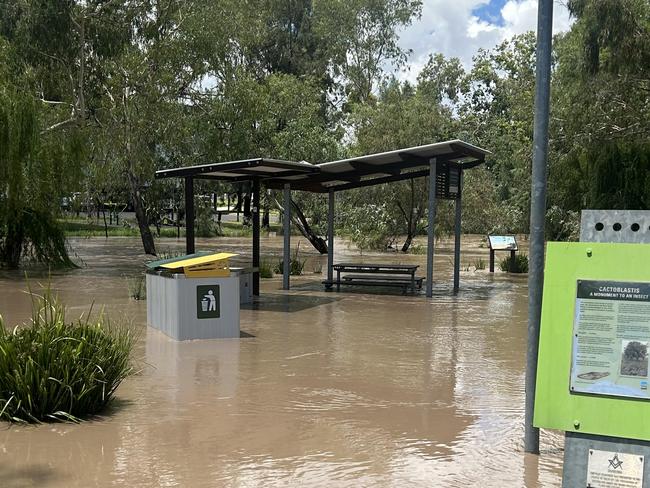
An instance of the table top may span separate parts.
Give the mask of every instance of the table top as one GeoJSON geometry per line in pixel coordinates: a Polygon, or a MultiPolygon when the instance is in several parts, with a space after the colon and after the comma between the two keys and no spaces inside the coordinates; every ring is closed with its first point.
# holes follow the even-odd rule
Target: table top
{"type": "Polygon", "coordinates": [[[353,270],[364,269],[383,270],[381,269],[390,270],[405,270],[409,271],[416,270],[420,265],[400,264],[382,264],[360,263],[338,263],[333,265],[333,269],[348,269],[353,270]]]}

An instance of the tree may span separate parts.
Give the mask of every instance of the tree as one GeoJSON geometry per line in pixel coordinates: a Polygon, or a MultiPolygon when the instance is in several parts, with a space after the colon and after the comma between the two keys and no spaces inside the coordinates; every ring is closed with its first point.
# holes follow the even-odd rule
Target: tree
{"type": "MultiPolygon", "coordinates": [[[[366,154],[425,144],[449,138],[453,124],[451,112],[441,104],[446,89],[432,70],[419,78],[418,86],[414,87],[407,82],[402,83],[393,78],[382,85],[376,104],[368,104],[358,107],[353,114],[356,142],[353,147],[353,154],[366,154]]],[[[393,229],[388,234],[384,233],[385,245],[392,244],[400,233],[406,236],[401,248],[403,252],[408,251],[415,236],[424,230],[423,219],[426,214],[428,185],[426,177],[419,179],[381,185],[351,192],[355,208],[363,208],[375,215],[378,229],[393,229]]],[[[350,230],[360,225],[352,212],[346,226],[350,230]]]]}
{"type": "Polygon", "coordinates": [[[74,160],[79,151],[74,136],[68,139],[67,147],[48,147],[39,132],[39,116],[37,103],[30,95],[19,88],[24,82],[16,84],[11,78],[11,69],[5,69],[13,64],[10,50],[0,37],[0,62],[0,78],[0,262],[11,268],[17,268],[25,255],[37,262],[52,265],[74,266],[68,256],[64,236],[55,219],[58,208],[51,203],[60,199],[61,187],[55,186],[59,177],[55,174],[57,169],[65,170],[61,163],[64,159],[74,160]]]}

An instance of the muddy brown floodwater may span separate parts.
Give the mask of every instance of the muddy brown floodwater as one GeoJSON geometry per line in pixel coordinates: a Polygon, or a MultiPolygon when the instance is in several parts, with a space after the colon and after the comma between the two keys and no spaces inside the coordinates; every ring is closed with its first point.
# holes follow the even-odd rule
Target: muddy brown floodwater
{"type": "MultiPolygon", "coordinates": [[[[102,417],[80,424],[0,425],[0,486],[66,487],[115,486],[142,487],[278,487],[283,486],[372,487],[543,487],[560,486],[563,437],[557,432],[542,432],[542,456],[525,455],[522,447],[527,299],[526,278],[466,269],[478,256],[487,262],[487,250],[479,247],[479,238],[464,238],[460,295],[451,295],[451,243],[439,244],[435,265],[436,285],[434,298],[353,292],[327,293],[319,287],[322,258],[306,251],[306,276],[294,279],[292,292],[282,292],[280,279],[263,280],[261,301],[241,311],[241,329],[250,336],[237,340],[216,340],[179,343],[146,326],[146,303],[129,300],[125,277],[140,272],[144,259],[137,239],[78,239],[71,243],[85,266],[77,270],[53,273],[52,284],[73,315],[81,314],[92,303],[106,307],[111,316],[128,318],[141,335],[136,352],[143,369],[120,386],[114,406],[102,417]]],[[[30,305],[23,273],[1,272],[0,277],[0,312],[9,324],[21,322],[29,316],[30,305]]],[[[360,254],[337,241],[337,259],[420,263],[424,273],[425,255],[360,254]]],[[[197,247],[249,253],[249,239],[200,240],[197,247]]],[[[268,255],[280,255],[281,238],[266,238],[261,246],[268,255]]],[[[171,240],[157,243],[160,250],[182,249],[182,243],[171,240]]],[[[30,280],[33,286],[41,279],[36,272],[30,280]]]]}

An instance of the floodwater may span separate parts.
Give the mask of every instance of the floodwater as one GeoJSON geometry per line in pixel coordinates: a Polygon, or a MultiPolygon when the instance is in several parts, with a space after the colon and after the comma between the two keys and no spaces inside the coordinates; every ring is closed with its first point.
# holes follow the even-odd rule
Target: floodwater
{"type": "MultiPolygon", "coordinates": [[[[73,317],[87,310],[91,303],[105,307],[113,319],[130,320],[141,335],[136,352],[142,371],[122,384],[110,412],[83,424],[0,425],[0,486],[92,487],[97,486],[162,487],[404,487],[549,487],[561,485],[562,438],[559,432],[542,432],[541,456],[523,454],[524,365],[526,337],[527,297],[526,278],[475,270],[470,265],[478,256],[487,262],[487,250],[479,247],[479,238],[464,239],[460,295],[451,295],[451,245],[447,241],[438,246],[435,265],[436,285],[434,298],[365,293],[354,290],[328,294],[319,287],[322,258],[314,255],[301,243],[301,254],[308,259],[304,276],[294,279],[291,293],[280,291],[281,279],[263,280],[261,301],[241,312],[242,339],[177,342],[146,326],[146,303],[129,300],[125,277],[140,272],[143,260],[137,239],[79,239],[71,242],[84,268],[52,274],[51,282],[73,317]]],[[[11,326],[28,318],[30,306],[22,273],[0,273],[0,312],[11,326]]],[[[363,254],[337,241],[336,259],[420,263],[424,273],[425,255],[363,254]]],[[[198,249],[207,247],[249,253],[249,239],[217,239],[198,243],[198,249]]],[[[262,245],[263,253],[280,254],[281,238],[266,238],[262,245]]],[[[182,249],[182,243],[171,240],[157,244],[161,250],[182,249]]],[[[32,288],[44,277],[31,276],[32,288]]]]}

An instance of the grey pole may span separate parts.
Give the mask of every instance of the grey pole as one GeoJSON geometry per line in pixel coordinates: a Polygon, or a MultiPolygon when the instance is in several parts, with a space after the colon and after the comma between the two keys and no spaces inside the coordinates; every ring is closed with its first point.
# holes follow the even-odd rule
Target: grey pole
{"type": "Polygon", "coordinates": [[[284,239],[283,254],[283,290],[290,290],[290,243],[291,221],[291,195],[290,184],[284,184],[284,210],[283,235],[284,239]]]}
{"type": "Polygon", "coordinates": [[[427,266],[426,289],[426,296],[431,298],[433,293],[433,273],[434,245],[435,235],[434,230],[436,206],[436,166],[436,158],[431,158],[429,161],[430,166],[428,204],[428,230],[427,253],[427,266]]]}
{"type": "Polygon", "coordinates": [[[333,279],[334,241],[334,221],[335,199],[335,194],[333,190],[329,190],[328,199],[328,244],[327,267],[327,279],[330,283],[333,279]]]}
{"type": "Polygon", "coordinates": [[[253,276],[253,296],[259,296],[260,292],[260,275],[259,271],[260,261],[260,216],[259,212],[260,200],[260,182],[258,178],[253,181],[253,197],[252,208],[253,230],[253,250],[252,261],[253,267],[258,271],[254,271],[253,276]]]}
{"type": "Polygon", "coordinates": [[[549,111],[552,43],[552,22],[553,0],[540,0],[538,6],[536,81],[533,156],[531,194],[529,266],[528,286],[529,290],[528,325],[528,335],[525,386],[526,395],[525,406],[525,429],[524,446],[526,452],[539,454],[539,429],[533,426],[534,406],[538,357],[543,286],[546,195],[549,111]]]}
{"type": "Polygon", "coordinates": [[[194,224],[195,220],[194,203],[194,192],[193,177],[185,177],[185,210],[186,232],[186,254],[193,254],[195,251],[195,239],[194,224]]]}
{"type": "Polygon", "coordinates": [[[454,274],[453,281],[454,283],[453,290],[455,294],[459,291],[460,265],[461,239],[461,229],[462,207],[461,203],[463,171],[461,167],[459,169],[458,193],[455,201],[455,231],[454,254],[454,274]]]}

